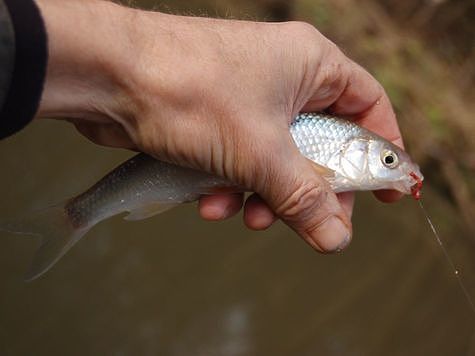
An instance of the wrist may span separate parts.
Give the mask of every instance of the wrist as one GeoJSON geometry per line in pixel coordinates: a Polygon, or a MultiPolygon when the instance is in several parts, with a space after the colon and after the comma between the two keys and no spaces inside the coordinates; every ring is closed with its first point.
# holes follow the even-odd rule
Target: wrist
{"type": "Polygon", "coordinates": [[[125,107],[120,103],[124,97],[124,78],[132,69],[134,53],[134,46],[131,34],[136,10],[125,8],[109,2],[97,0],[78,1],[48,0],[37,0],[45,22],[48,35],[48,47],[49,57],[46,80],[42,98],[37,117],[77,119],[92,121],[110,121],[117,112],[117,107],[125,107]]]}

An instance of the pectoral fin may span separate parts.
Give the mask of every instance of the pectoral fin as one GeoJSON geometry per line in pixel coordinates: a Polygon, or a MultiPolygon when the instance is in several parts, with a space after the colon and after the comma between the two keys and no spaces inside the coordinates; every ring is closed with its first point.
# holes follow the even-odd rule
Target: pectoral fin
{"type": "Polygon", "coordinates": [[[335,171],[329,168],[323,166],[309,159],[310,162],[316,173],[323,177],[327,179],[330,179],[335,177],[335,171]]]}
{"type": "Polygon", "coordinates": [[[129,221],[133,221],[142,220],[153,216],[173,208],[180,204],[178,203],[169,203],[158,202],[144,206],[131,210],[129,214],[123,219],[129,221]]]}

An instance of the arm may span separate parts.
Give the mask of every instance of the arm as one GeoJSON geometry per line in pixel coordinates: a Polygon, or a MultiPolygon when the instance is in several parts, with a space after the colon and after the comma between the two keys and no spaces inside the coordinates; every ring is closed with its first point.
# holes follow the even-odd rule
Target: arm
{"type": "MultiPolygon", "coordinates": [[[[107,2],[92,0],[85,1],[38,0],[46,22],[50,41],[47,80],[38,116],[64,118],[73,122],[81,132],[95,142],[104,145],[137,149],[164,160],[218,174],[256,192],[245,204],[245,222],[251,229],[267,228],[278,217],[288,224],[314,248],[325,253],[345,248],[351,236],[351,210],[353,198],[351,194],[336,195],[295,147],[288,130],[289,121],[300,111],[313,111],[331,108],[335,113],[352,116],[363,125],[401,145],[400,134],[388,98],[379,84],[367,72],[343,55],[340,50],[310,25],[295,22],[276,24],[183,17],[130,9],[107,2]]],[[[208,220],[218,220],[234,215],[242,206],[242,195],[220,195],[202,198],[200,204],[201,215],[208,220]]]]}

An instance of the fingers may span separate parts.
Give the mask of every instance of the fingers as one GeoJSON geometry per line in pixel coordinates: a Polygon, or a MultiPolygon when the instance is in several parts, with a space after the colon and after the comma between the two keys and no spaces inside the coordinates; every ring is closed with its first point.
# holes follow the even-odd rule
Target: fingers
{"type": "MultiPolygon", "coordinates": [[[[349,112],[345,115],[351,115],[358,124],[392,142],[402,148],[404,148],[401,134],[396,117],[389,99],[384,91],[380,86],[380,91],[378,95],[376,95],[377,100],[375,101],[373,105],[362,111],[353,113],[349,112]]],[[[339,113],[344,114],[343,108],[338,111],[338,109],[334,109],[335,113],[339,113]]]]}
{"type": "Polygon", "coordinates": [[[339,58],[334,60],[342,65],[333,64],[324,68],[322,74],[316,76],[316,92],[302,110],[307,111],[317,111],[327,109],[339,115],[352,117],[359,125],[372,131],[401,147],[403,146],[400,130],[390,100],[382,87],[375,78],[359,65],[345,57],[339,50],[333,55],[339,58]]]}
{"type": "MultiPolygon", "coordinates": [[[[221,194],[219,195],[208,195],[200,197],[199,206],[199,211],[202,218],[209,221],[220,221],[231,217],[238,213],[242,206],[243,200],[243,194],[221,194]]],[[[258,194],[253,194],[246,200],[244,212],[244,221],[247,227],[254,230],[264,230],[271,226],[277,219],[275,215],[262,198],[258,194]]]]}
{"type": "Polygon", "coordinates": [[[270,227],[277,219],[277,218],[273,212],[261,197],[256,194],[252,194],[247,200],[245,204],[244,217],[244,221],[247,227],[254,230],[264,230],[270,227]]]}
{"type": "Polygon", "coordinates": [[[243,194],[238,193],[236,194],[227,194],[205,195],[202,196],[199,201],[199,211],[202,218],[209,221],[218,221],[223,220],[229,218],[233,216],[239,212],[243,204],[243,194]]]}
{"type": "Polygon", "coordinates": [[[395,121],[395,117],[392,109],[388,101],[380,105],[382,97],[385,96],[382,86],[363,68],[354,62],[348,60],[347,63],[345,86],[343,90],[333,103],[331,104],[330,109],[334,113],[346,116],[358,117],[377,105],[386,111],[379,112],[385,116],[380,117],[380,120],[395,121]]]}
{"type": "MultiPolygon", "coordinates": [[[[238,213],[242,205],[242,194],[221,194],[223,195],[203,196],[200,199],[199,208],[200,214],[204,220],[217,221],[229,218],[238,213]]],[[[263,199],[259,195],[254,193],[246,201],[244,207],[244,213],[243,220],[247,227],[253,230],[265,230],[271,226],[278,218],[263,199]]],[[[339,201],[348,217],[351,219],[354,202],[354,193],[350,192],[337,194],[339,201]]],[[[392,193],[394,191],[388,191],[392,193]]]]}
{"type": "Polygon", "coordinates": [[[391,203],[397,201],[403,197],[404,195],[403,193],[393,190],[378,190],[380,191],[375,191],[374,194],[378,200],[379,200],[385,203],[391,203]]]}
{"type": "Polygon", "coordinates": [[[389,99],[384,90],[377,80],[363,68],[343,55],[340,51],[334,48],[332,55],[337,65],[332,60],[331,65],[323,66],[323,73],[316,76],[315,83],[316,90],[313,96],[305,106],[303,111],[317,111],[327,109],[338,115],[349,116],[356,120],[358,124],[397,144],[402,147],[401,135],[394,112],[389,99]]]}

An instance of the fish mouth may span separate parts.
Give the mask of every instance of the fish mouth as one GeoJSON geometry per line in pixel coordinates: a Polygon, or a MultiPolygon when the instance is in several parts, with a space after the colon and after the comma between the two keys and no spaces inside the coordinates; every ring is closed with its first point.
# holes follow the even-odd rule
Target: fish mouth
{"type": "Polygon", "coordinates": [[[416,200],[420,200],[422,195],[421,191],[423,186],[423,182],[424,178],[420,171],[419,167],[416,165],[408,165],[403,168],[403,174],[398,181],[394,182],[392,188],[401,192],[405,194],[410,195],[416,200]]]}
{"type": "Polygon", "coordinates": [[[420,200],[422,196],[421,189],[422,191],[423,184],[423,180],[422,173],[421,175],[419,171],[418,174],[414,171],[409,172],[409,176],[412,182],[411,181],[412,184],[410,188],[410,192],[414,199],[416,200],[420,200]]]}

